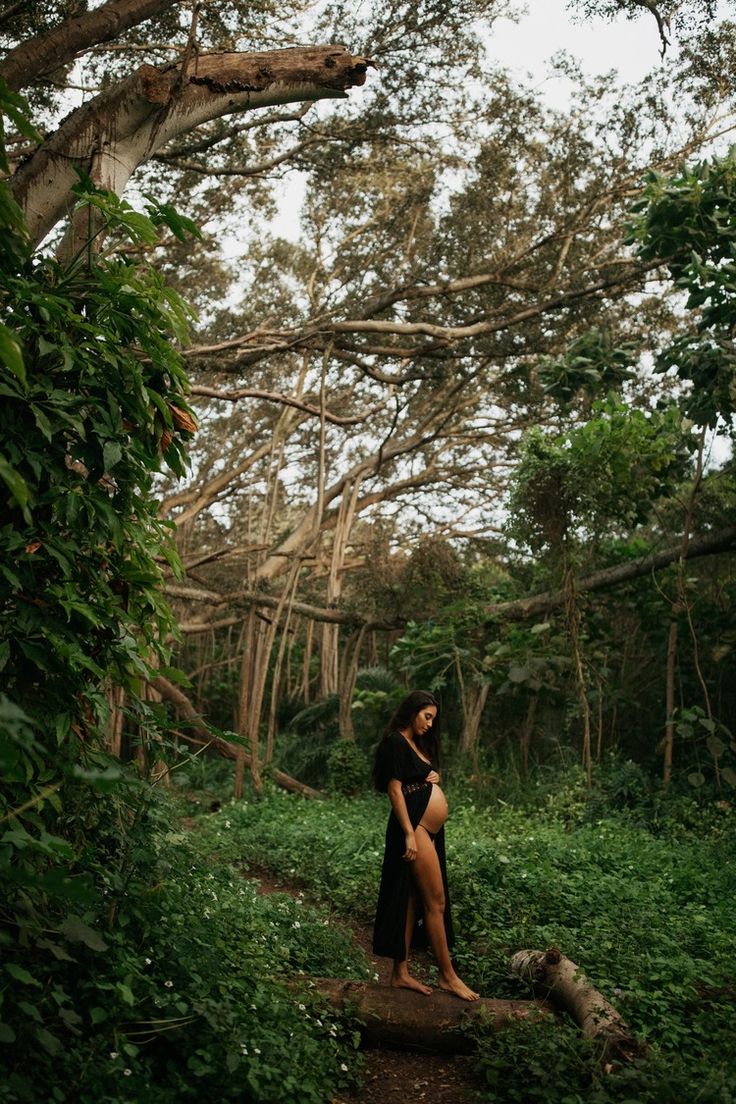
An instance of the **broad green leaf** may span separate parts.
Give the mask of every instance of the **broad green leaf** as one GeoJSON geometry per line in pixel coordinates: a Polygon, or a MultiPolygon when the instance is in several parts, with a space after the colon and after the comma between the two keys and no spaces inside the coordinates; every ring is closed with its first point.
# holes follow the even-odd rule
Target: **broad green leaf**
{"type": "Polygon", "coordinates": [[[135,1001],[134,995],[130,987],[126,984],[122,983],[118,983],[116,986],[117,991],[123,1001],[131,1006],[134,1005],[135,1001]]]}
{"type": "Polygon", "coordinates": [[[0,324],[0,358],[14,375],[25,385],[27,381],[22,349],[16,334],[1,322],[0,324]]]}
{"type": "Polygon", "coordinates": [[[6,963],[5,968],[8,974],[16,980],[24,984],[35,986],[40,988],[41,984],[30,972],[23,967],[13,963],[6,963]]]}
{"type": "Polygon", "coordinates": [[[72,917],[67,918],[60,926],[61,932],[72,941],[82,942],[92,950],[100,952],[107,950],[107,945],[98,933],[77,917],[72,917]]]}
{"type": "Polygon", "coordinates": [[[62,1044],[58,1038],[43,1027],[38,1027],[35,1032],[37,1038],[41,1045],[47,1053],[53,1057],[57,1055],[62,1050],[62,1044]]]}
{"type": "Polygon", "coordinates": [[[717,735],[710,735],[706,741],[706,745],[714,759],[718,759],[723,753],[726,747],[725,743],[717,735]]]}

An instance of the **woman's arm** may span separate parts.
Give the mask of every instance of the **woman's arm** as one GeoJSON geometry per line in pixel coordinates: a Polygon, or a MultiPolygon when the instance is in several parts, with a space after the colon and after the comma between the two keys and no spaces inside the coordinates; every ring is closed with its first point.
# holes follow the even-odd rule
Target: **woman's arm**
{"type": "Polygon", "coordinates": [[[388,782],[387,791],[392,808],[405,834],[406,842],[406,851],[402,857],[408,861],[414,861],[417,853],[415,834],[408,813],[404,796],[401,787],[401,782],[397,779],[392,779],[388,782]]]}

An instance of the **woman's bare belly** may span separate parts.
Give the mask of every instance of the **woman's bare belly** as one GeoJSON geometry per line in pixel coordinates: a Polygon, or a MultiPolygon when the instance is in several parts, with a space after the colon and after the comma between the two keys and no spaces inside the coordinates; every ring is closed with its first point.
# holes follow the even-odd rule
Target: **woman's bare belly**
{"type": "Polygon", "coordinates": [[[428,803],[420,822],[433,833],[438,831],[442,827],[446,820],[448,815],[448,804],[441,788],[438,784],[433,784],[428,803]]]}

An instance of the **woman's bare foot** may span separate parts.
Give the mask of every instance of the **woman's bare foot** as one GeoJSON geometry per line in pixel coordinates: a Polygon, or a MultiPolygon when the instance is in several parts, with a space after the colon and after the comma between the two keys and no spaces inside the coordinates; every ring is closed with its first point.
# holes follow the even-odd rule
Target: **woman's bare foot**
{"type": "Polygon", "coordinates": [[[479,999],[479,994],[470,989],[457,975],[451,977],[441,978],[438,984],[440,989],[451,993],[467,1001],[474,1001],[479,999]]]}
{"type": "Polygon", "coordinates": [[[413,989],[426,995],[431,994],[432,990],[430,987],[425,985],[409,974],[407,970],[398,971],[393,970],[390,983],[392,987],[413,989]]]}

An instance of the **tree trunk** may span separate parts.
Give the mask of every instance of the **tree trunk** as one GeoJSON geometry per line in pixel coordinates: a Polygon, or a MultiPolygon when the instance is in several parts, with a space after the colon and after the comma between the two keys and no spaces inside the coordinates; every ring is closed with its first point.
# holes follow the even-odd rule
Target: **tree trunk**
{"type": "Polygon", "coordinates": [[[675,669],[678,632],[677,607],[673,604],[669,626],[666,665],[666,700],[665,705],[666,719],[663,765],[663,783],[665,787],[670,786],[672,771],[675,724],[674,720],[675,702],[675,669]]]}
{"type": "Polygon", "coordinates": [[[361,649],[366,626],[362,626],[345,642],[338,681],[339,689],[339,734],[341,739],[354,741],[355,737],[352,715],[352,703],[360,660],[361,649]]]}
{"type": "Polygon", "coordinates": [[[521,732],[520,745],[522,774],[525,779],[528,775],[530,746],[535,721],[538,698],[538,693],[534,693],[529,701],[525,719],[521,732]]]}
{"type": "Polygon", "coordinates": [[[460,739],[460,754],[468,757],[472,763],[474,772],[478,774],[477,750],[480,728],[480,724],[490,688],[488,683],[472,682],[463,689],[462,702],[464,718],[463,728],[460,739]]]}
{"type": "Polygon", "coordinates": [[[531,982],[535,989],[547,996],[572,1016],[586,1038],[598,1039],[605,1044],[606,1057],[619,1057],[629,1059],[642,1053],[642,1044],[635,1039],[628,1026],[613,1006],[593,987],[577,965],[553,948],[546,951],[520,950],[512,958],[510,964],[512,972],[524,980],[531,982]]]}
{"type": "Polygon", "coordinates": [[[465,1023],[479,1018],[490,1031],[497,1031],[513,1020],[525,1019],[532,1015],[544,1014],[544,1006],[541,1002],[524,1000],[506,1000],[483,998],[469,1003],[436,989],[428,996],[407,990],[358,981],[323,978],[311,978],[314,989],[327,998],[336,1009],[352,1008],[361,1022],[361,1036],[365,1044],[382,1044],[399,1048],[444,1053],[472,1053],[476,1048],[475,1040],[462,1029],[465,1023]]]}
{"type": "Polygon", "coordinates": [[[210,120],[244,110],[294,102],[345,97],[347,88],[364,83],[369,61],[351,55],[343,46],[305,46],[258,53],[227,52],[196,56],[188,63],[158,68],[145,64],[126,79],[107,89],[71,113],[60,126],[16,172],[11,184],[16,199],[25,213],[32,245],[38,244],[67,211],[72,200],[71,189],[78,180],[78,168],[87,173],[97,185],[121,195],[132,173],[174,138],[210,120]]]}

